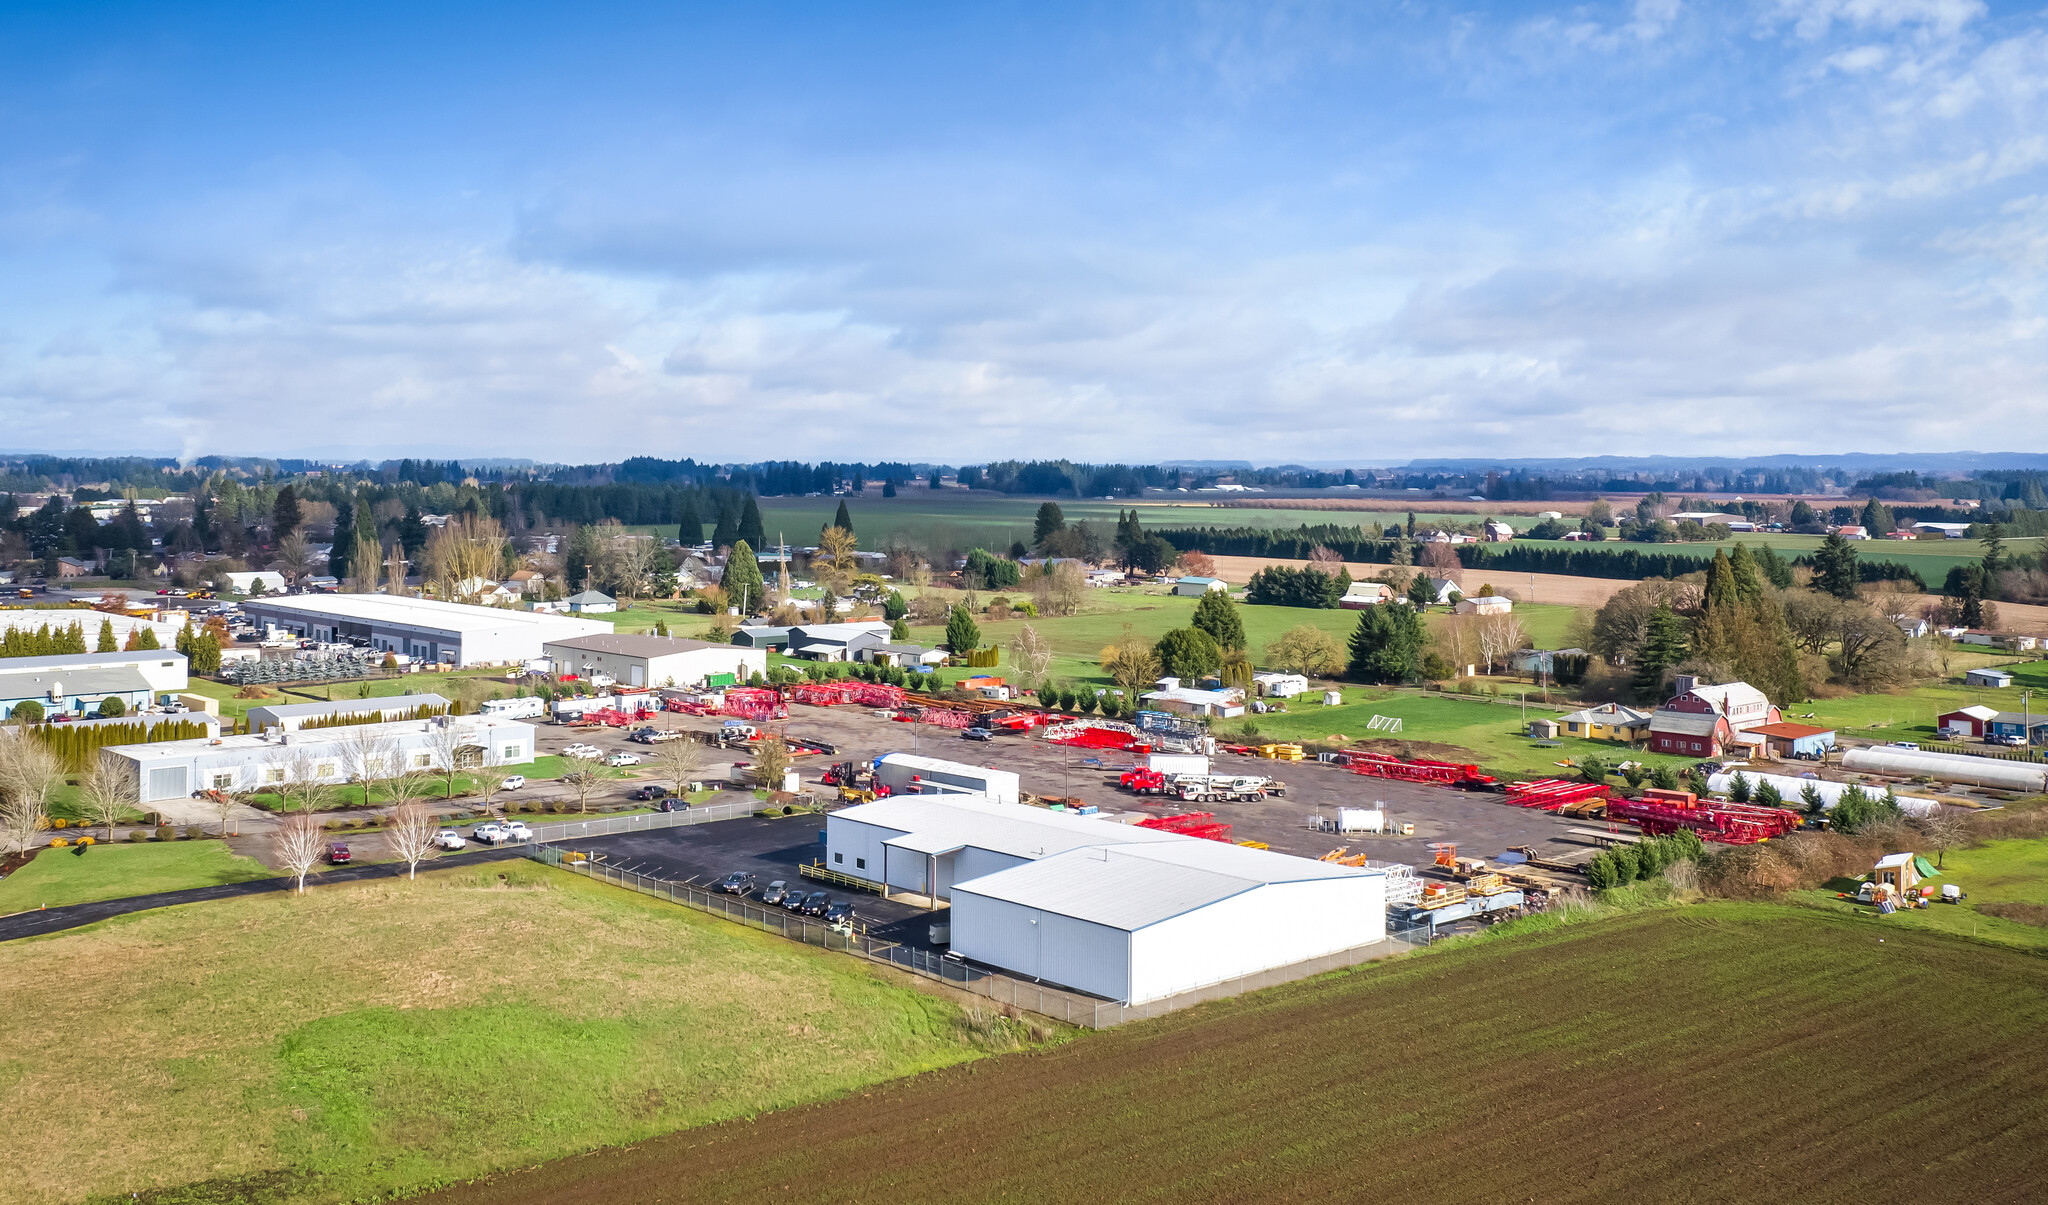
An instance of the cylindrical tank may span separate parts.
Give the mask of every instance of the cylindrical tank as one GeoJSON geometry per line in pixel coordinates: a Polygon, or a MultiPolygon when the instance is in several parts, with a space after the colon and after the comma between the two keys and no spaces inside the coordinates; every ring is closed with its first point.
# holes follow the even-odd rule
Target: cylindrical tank
{"type": "Polygon", "coordinates": [[[1338,828],[1340,832],[1362,832],[1375,833],[1383,831],[1385,823],[1385,812],[1381,809],[1340,808],[1338,814],[1338,828]]]}
{"type": "MultiPolygon", "coordinates": [[[[1819,794],[1825,808],[1832,808],[1850,784],[1782,775],[1756,773],[1745,770],[1741,774],[1750,784],[1752,791],[1767,782],[1778,791],[1785,807],[1798,811],[1806,810],[1801,794],[1809,785],[1819,794]]],[[[1930,813],[1939,806],[1938,801],[1922,797],[1899,795],[1897,801],[1903,811],[1912,816],[1923,816],[1930,813]]],[[[1734,774],[1724,772],[1710,776],[1707,783],[1709,792],[1726,795],[1732,787],[1734,774]]],[[[1883,795],[1881,787],[1874,793],[1883,795]]]]}
{"type": "Polygon", "coordinates": [[[1852,772],[1884,774],[1898,776],[1928,776],[1951,781],[2014,791],[2040,792],[2048,788],[2048,766],[2011,762],[1989,758],[1878,747],[1851,749],[1842,760],[1843,768],[1852,772]]]}

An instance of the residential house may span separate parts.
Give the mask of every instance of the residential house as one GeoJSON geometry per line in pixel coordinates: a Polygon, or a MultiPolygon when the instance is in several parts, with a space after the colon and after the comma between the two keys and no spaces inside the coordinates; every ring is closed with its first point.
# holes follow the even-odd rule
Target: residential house
{"type": "Polygon", "coordinates": [[[1926,637],[1932,630],[1932,624],[1925,618],[1908,616],[1897,620],[1896,625],[1908,639],[1926,637]]]}
{"type": "Polygon", "coordinates": [[[1564,735],[1586,739],[1611,741],[1633,744],[1646,738],[1652,718],[1650,713],[1617,704],[1605,704],[1564,715],[1558,720],[1564,735]]]}
{"type": "Polygon", "coordinates": [[[1872,537],[1865,527],[1858,525],[1844,525],[1834,529],[1835,533],[1847,540],[1868,540],[1872,537]]]}
{"type": "Polygon", "coordinates": [[[93,566],[85,561],[72,557],[58,557],[57,562],[57,575],[60,579],[86,576],[93,571],[93,566]]]}
{"type": "Polygon", "coordinates": [[[1466,596],[1455,604],[1454,611],[1458,614],[1474,614],[1481,615],[1508,614],[1512,609],[1512,600],[1503,595],[1466,596]]]}
{"type": "Polygon", "coordinates": [[[1758,726],[1747,731],[1764,738],[1763,751],[1766,756],[1777,759],[1824,760],[1826,753],[1835,748],[1835,731],[1788,721],[1758,726]]]}
{"type": "Polygon", "coordinates": [[[567,608],[571,613],[612,613],[618,610],[616,599],[599,591],[586,590],[570,596],[564,601],[567,608]]]}
{"type": "Polygon", "coordinates": [[[1781,714],[1762,692],[1742,682],[1706,686],[1689,674],[1677,678],[1677,694],[1652,714],[1649,742],[1653,751],[1689,756],[1719,756],[1732,747],[1761,750],[1766,740],[1750,731],[1758,727],[1782,722],[1781,714]]]}
{"type": "Polygon", "coordinates": [[[1561,656],[1587,656],[1586,651],[1576,647],[1557,650],[1519,649],[1509,655],[1510,668],[1515,672],[1533,675],[1553,675],[1555,671],[1555,658],[1561,656]]]}
{"type": "Polygon", "coordinates": [[[539,571],[530,569],[520,569],[509,575],[503,585],[528,597],[540,594],[545,590],[546,576],[539,571]]]}
{"type": "Polygon", "coordinates": [[[1200,597],[1206,593],[1224,591],[1228,591],[1228,584],[1220,578],[1202,576],[1184,576],[1175,581],[1172,592],[1177,596],[1200,597]]]}
{"type": "Polygon", "coordinates": [[[1339,600],[1339,608],[1359,610],[1393,600],[1394,595],[1392,589],[1386,583],[1370,581],[1353,581],[1339,600]]]}
{"type": "Polygon", "coordinates": [[[2010,672],[1996,668],[1987,667],[1968,670],[1965,675],[1965,685],[1994,688],[2008,688],[2015,677],[2010,672]]]}
{"type": "Polygon", "coordinates": [[[909,644],[883,643],[855,647],[854,659],[880,665],[911,669],[941,665],[949,656],[944,650],[909,644]]]}
{"type": "Polygon", "coordinates": [[[1439,605],[1451,604],[1454,595],[1461,595],[1461,590],[1457,582],[1447,578],[1431,578],[1428,583],[1433,594],[1432,602],[1439,605]]]}
{"type": "MultiPolygon", "coordinates": [[[[1945,735],[1962,736],[1981,738],[1988,734],[1988,723],[1999,714],[1995,709],[1979,705],[1972,705],[1937,716],[1937,730],[1945,735]]],[[[1991,671],[2002,675],[2004,671],[1991,671]]],[[[2011,676],[2004,674],[2008,682],[2011,676]]]]}
{"type": "Polygon", "coordinates": [[[2048,744],[2048,715],[2016,712],[2000,712],[1986,723],[1986,738],[2004,742],[2023,735],[2030,746],[2048,744]]]}

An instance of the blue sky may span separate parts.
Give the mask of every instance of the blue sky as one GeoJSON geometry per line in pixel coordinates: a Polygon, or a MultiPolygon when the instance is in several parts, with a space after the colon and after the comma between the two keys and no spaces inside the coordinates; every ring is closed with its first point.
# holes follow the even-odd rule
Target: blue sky
{"type": "Polygon", "coordinates": [[[269,454],[980,460],[1007,457],[1397,461],[1413,456],[2048,449],[2048,12],[1960,0],[1773,0],[1750,4],[1637,3],[1466,8],[1423,4],[609,5],[9,5],[0,9],[0,449],[269,454]]]}

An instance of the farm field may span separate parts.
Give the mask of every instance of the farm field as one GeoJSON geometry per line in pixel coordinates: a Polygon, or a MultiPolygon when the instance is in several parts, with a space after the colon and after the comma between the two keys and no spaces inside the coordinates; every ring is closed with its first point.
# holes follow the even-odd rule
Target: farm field
{"type": "Polygon", "coordinates": [[[253,859],[237,856],[221,840],[98,844],[80,856],[67,849],[48,849],[0,882],[0,916],[35,909],[274,877],[275,872],[253,859]]]}
{"type": "Polygon", "coordinates": [[[328,1201],[379,1197],[818,1099],[977,1056],[981,1049],[956,1006],[873,973],[864,965],[521,861],[444,870],[412,882],[385,880],[146,912],[63,934],[0,944],[0,975],[9,985],[0,1128],[64,1138],[14,1145],[6,1194],[11,1202],[68,1202],[82,1199],[328,1201]]]}
{"type": "MultiPolygon", "coordinates": [[[[1984,904],[2024,904],[2048,906],[2048,840],[1995,840],[1973,848],[1949,850],[1941,859],[1941,874],[1921,882],[1936,888],[1953,882],[1969,896],[1959,905],[1936,904],[1928,908],[1901,911],[1886,919],[1909,927],[2037,951],[2048,949],[2048,928],[1980,912],[1984,904]]],[[[1802,892],[1798,899],[1818,909],[1837,914],[1852,914],[1858,905],[1837,898],[1835,889],[1802,892]]]]}
{"type": "Polygon", "coordinates": [[[2032,955],[1877,921],[1779,906],[1722,903],[1653,910],[1481,940],[1212,1004],[1047,1049],[895,1082],[847,1099],[642,1143],[599,1160],[568,1161],[450,1189],[430,1199],[450,1205],[606,1205],[638,1201],[1233,1201],[1389,1200],[1464,1204],[1511,1193],[1546,1201],[1701,1200],[1744,1202],[1851,1200],[1882,1195],[1987,1201],[2028,1199],[2048,1172],[2048,964],[2032,955]],[[1940,1000],[1940,1007],[1871,1007],[1873,993],[1893,1002],[1940,1000]]]}
{"type": "MultiPolygon", "coordinates": [[[[2048,661],[2012,661],[2008,658],[1972,657],[1972,664],[1998,664],[2014,674],[2014,686],[2002,689],[1971,687],[1944,683],[1920,685],[1897,693],[1868,693],[1816,700],[1786,708],[1787,718],[1845,728],[1878,730],[1891,739],[1936,739],[1934,717],[1963,706],[1983,705],[2002,710],[2021,710],[2021,690],[2048,691],[2048,661]]],[[[2039,710],[2048,711],[2048,699],[2036,704],[2039,710]]]]}

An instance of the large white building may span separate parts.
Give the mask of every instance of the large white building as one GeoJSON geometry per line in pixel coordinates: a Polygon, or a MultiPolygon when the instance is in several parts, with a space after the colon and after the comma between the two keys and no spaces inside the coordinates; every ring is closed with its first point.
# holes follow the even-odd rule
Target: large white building
{"type": "Polygon", "coordinates": [[[984,796],[998,803],[1016,803],[1020,801],[1021,779],[1013,772],[899,752],[875,758],[872,764],[878,782],[897,794],[960,794],[984,796]]]}
{"type": "Polygon", "coordinates": [[[1385,883],[1380,873],[972,796],[893,797],[827,816],[827,860],[831,869],[898,889],[951,900],[951,949],[967,958],[1014,974],[1132,1004],[1375,943],[1385,938],[1385,883]]]}
{"type": "Polygon", "coordinates": [[[719,686],[745,683],[753,674],[766,672],[768,650],[665,636],[610,632],[550,640],[544,646],[544,655],[550,659],[557,674],[572,673],[587,678],[605,674],[616,683],[637,687],[719,686]]]}
{"type": "Polygon", "coordinates": [[[520,662],[539,657],[548,641],[612,632],[611,622],[424,599],[370,594],[335,594],[253,599],[242,604],[243,613],[258,626],[268,624],[297,635],[323,641],[367,640],[372,648],[403,654],[416,661],[461,666],[520,662]]]}
{"type": "Polygon", "coordinates": [[[163,649],[174,648],[177,637],[185,626],[186,611],[162,612],[171,618],[162,621],[74,608],[32,608],[20,610],[0,610],[0,633],[13,628],[31,631],[47,626],[52,632],[60,632],[76,624],[82,631],[88,648],[95,646],[102,623],[110,623],[117,643],[125,646],[132,633],[139,629],[150,629],[163,649]]]}
{"type": "Polygon", "coordinates": [[[510,766],[532,763],[535,755],[535,729],[527,723],[486,717],[446,717],[292,732],[263,733],[106,747],[99,756],[124,768],[133,778],[142,804],[187,798],[198,790],[257,791],[303,780],[337,787],[362,771],[353,757],[357,749],[372,748],[378,762],[375,774],[381,777],[440,769],[445,754],[454,758],[458,769],[487,764],[510,766]]]}

